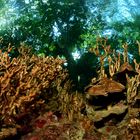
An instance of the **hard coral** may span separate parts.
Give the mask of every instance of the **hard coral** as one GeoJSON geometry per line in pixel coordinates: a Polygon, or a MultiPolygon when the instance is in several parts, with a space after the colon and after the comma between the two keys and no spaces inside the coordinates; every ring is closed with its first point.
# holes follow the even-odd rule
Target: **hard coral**
{"type": "Polygon", "coordinates": [[[107,122],[109,120],[113,121],[115,125],[117,121],[120,122],[120,120],[116,117],[121,117],[121,115],[123,120],[124,118],[122,117],[134,118],[138,118],[140,113],[139,108],[139,101],[140,73],[140,64],[136,62],[135,58],[134,60],[134,64],[135,68],[133,68],[129,62],[128,51],[128,46],[129,45],[125,44],[122,46],[123,50],[123,54],[117,53],[114,49],[112,54],[110,48],[111,47],[104,45],[101,44],[102,48],[101,50],[97,44],[97,47],[90,51],[96,54],[99,58],[101,67],[100,66],[99,74],[98,78],[96,78],[92,79],[92,83],[88,86],[85,89],[87,101],[88,105],[86,105],[86,109],[88,117],[95,122],[97,121],[98,123],[98,127],[102,127],[104,125],[103,123],[107,122]],[[108,73],[106,73],[105,68],[105,59],[108,60],[108,73]],[[120,94],[113,94],[117,92],[120,92],[120,94]],[[116,118],[116,122],[112,119],[116,118]]]}
{"type": "Polygon", "coordinates": [[[86,88],[85,91],[86,92],[90,95],[96,96],[98,95],[102,95],[107,96],[108,94],[106,93],[109,93],[122,92],[125,88],[123,85],[111,79],[106,78],[102,78],[102,79],[98,81],[95,85],[91,85],[91,86],[86,88]]]}
{"type": "Polygon", "coordinates": [[[65,61],[59,58],[47,57],[39,57],[31,54],[31,50],[27,47],[22,45],[19,50],[19,54],[20,54],[17,58],[13,58],[11,61],[8,53],[10,52],[2,52],[2,50],[0,50],[0,103],[1,101],[0,110],[0,115],[1,117],[0,122],[1,126],[13,126],[19,122],[24,122],[23,120],[29,119],[29,117],[32,117],[31,113],[38,113],[45,101],[44,96],[45,94],[47,97],[47,90],[49,93],[49,90],[54,88],[54,84],[56,84],[59,78],[59,83],[61,83],[65,80],[67,76],[67,71],[63,70],[62,65],[65,61]]]}

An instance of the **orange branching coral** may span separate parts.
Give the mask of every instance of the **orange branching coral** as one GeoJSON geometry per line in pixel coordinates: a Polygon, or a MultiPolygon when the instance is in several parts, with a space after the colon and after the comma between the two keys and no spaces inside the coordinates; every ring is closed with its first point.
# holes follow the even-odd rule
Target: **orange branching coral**
{"type": "Polygon", "coordinates": [[[14,125],[15,122],[16,124],[16,119],[20,119],[22,113],[24,117],[26,114],[34,112],[41,109],[40,107],[44,104],[44,99],[41,98],[42,94],[46,94],[47,96],[47,90],[51,89],[58,79],[59,79],[60,83],[61,83],[66,79],[67,75],[67,71],[63,70],[62,65],[65,61],[59,58],[47,57],[40,57],[33,55],[31,55],[30,50],[22,45],[19,50],[20,56],[17,58],[13,58],[11,61],[9,55],[8,57],[8,52],[2,52],[0,49],[0,103],[1,101],[0,110],[0,114],[1,118],[0,123],[3,125],[14,125]]]}
{"type": "Polygon", "coordinates": [[[140,56],[140,43],[137,39],[138,49],[138,50],[140,56]]]}
{"type": "MultiPolygon", "coordinates": [[[[86,111],[89,118],[95,122],[97,121],[99,123],[103,122],[107,119],[108,119],[111,114],[119,115],[121,114],[125,115],[129,118],[138,118],[140,112],[139,108],[140,86],[140,64],[138,64],[134,59],[134,64],[135,68],[133,68],[128,59],[128,48],[127,44],[122,45],[123,50],[123,54],[121,56],[121,53],[117,53],[115,50],[111,51],[109,46],[107,46],[103,44],[102,48],[96,47],[97,48],[92,48],[90,51],[96,54],[99,58],[101,67],[100,66],[99,77],[97,78],[93,78],[91,84],[85,88],[85,91],[88,105],[86,105],[86,111]],[[108,74],[105,73],[105,66],[104,61],[108,59],[108,74]],[[113,94],[115,93],[121,93],[119,94],[113,94]]],[[[138,44],[139,49],[140,47],[139,42],[137,42],[138,44]]]]}
{"type": "Polygon", "coordinates": [[[57,89],[58,88],[59,88],[58,91],[62,94],[58,94],[58,99],[59,105],[58,109],[64,116],[66,118],[70,121],[74,120],[74,119],[78,120],[77,119],[81,118],[82,114],[81,113],[82,108],[86,105],[83,103],[85,103],[82,95],[76,91],[77,92],[71,92],[69,95],[69,93],[71,90],[71,83],[68,79],[68,81],[66,81],[63,88],[61,88],[61,85],[60,87],[58,83],[57,89]]]}
{"type": "Polygon", "coordinates": [[[100,64],[101,67],[99,72],[100,73],[99,76],[99,78],[103,78],[106,77],[104,66],[104,62],[106,57],[107,57],[110,52],[110,46],[106,46],[106,39],[105,42],[102,46],[101,45],[103,53],[101,52],[100,51],[100,47],[98,45],[94,48],[91,48],[89,51],[94,53],[98,58],[99,56],[100,64]]]}
{"type": "MultiPolygon", "coordinates": [[[[131,77],[130,78],[127,74],[126,76],[127,80],[127,102],[129,107],[128,110],[129,116],[134,117],[138,116],[138,115],[140,112],[140,110],[136,108],[133,108],[134,104],[136,104],[137,101],[139,96],[140,96],[139,90],[140,84],[140,64],[137,63],[135,59],[134,58],[135,70],[137,73],[135,76],[131,77]]],[[[138,102],[137,104],[139,104],[138,102]]]]}

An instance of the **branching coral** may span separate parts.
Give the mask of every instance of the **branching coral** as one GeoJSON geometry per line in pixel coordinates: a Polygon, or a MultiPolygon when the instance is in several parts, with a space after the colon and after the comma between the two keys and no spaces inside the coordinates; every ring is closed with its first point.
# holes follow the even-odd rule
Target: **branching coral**
{"type": "MultiPolygon", "coordinates": [[[[127,114],[128,118],[133,117],[133,118],[138,117],[140,112],[138,108],[134,108],[134,105],[138,99],[139,95],[140,79],[140,64],[138,64],[135,59],[134,62],[135,67],[134,69],[130,63],[129,64],[128,53],[128,45],[126,44],[122,45],[123,51],[124,49],[123,54],[121,54],[114,51],[116,50],[111,50],[110,46],[106,46],[106,40],[104,44],[97,44],[97,47],[95,48],[90,49],[90,51],[96,54],[99,58],[101,67],[100,67],[98,79],[94,78],[92,80],[91,84],[85,88],[85,91],[87,95],[88,100],[92,100],[89,102],[93,102],[92,105],[93,103],[99,101],[96,99],[101,98],[101,100],[104,104],[100,103],[97,104],[103,106],[103,107],[97,107],[101,109],[96,110],[96,108],[94,104],[93,107],[89,104],[90,105],[85,107],[87,107],[87,113],[94,122],[99,121],[103,121],[105,117],[106,118],[113,114],[117,114],[118,115],[124,113],[127,109],[127,114]],[[112,97],[111,99],[114,103],[107,104],[107,108],[104,107],[105,105],[105,98],[108,98],[111,94],[108,93],[115,93],[116,92],[120,92],[125,96],[123,96],[119,99],[119,95],[121,95],[117,93],[118,97],[116,95],[115,97],[116,94],[112,94],[112,97]],[[106,74],[105,69],[105,61],[108,60],[108,74],[106,74]],[[114,102],[113,97],[114,99],[116,98],[117,103],[114,102]],[[119,101],[118,103],[117,99],[117,97],[119,101]]],[[[106,102],[110,102],[108,99],[106,102]]]]}
{"type": "Polygon", "coordinates": [[[11,61],[8,53],[10,52],[4,52],[0,51],[0,103],[1,101],[0,110],[0,117],[1,115],[0,122],[1,126],[14,126],[19,120],[19,122],[27,119],[25,116],[34,112],[34,113],[38,113],[38,111],[42,110],[41,106],[43,105],[46,100],[45,95],[47,98],[47,95],[57,82],[58,79],[60,81],[60,85],[61,87],[64,80],[65,80],[68,75],[66,70],[63,70],[62,65],[65,61],[59,58],[47,57],[39,57],[31,54],[31,50],[26,46],[22,44],[20,48],[19,49],[19,57],[15,58],[14,57],[11,61]]]}
{"type": "Polygon", "coordinates": [[[85,104],[82,94],[81,94],[76,91],[77,92],[72,92],[71,89],[71,82],[68,80],[69,81],[65,82],[63,89],[58,83],[57,87],[60,94],[58,94],[59,110],[63,115],[63,117],[68,119],[69,121],[73,121],[75,119],[80,119],[81,117],[81,111],[85,104]]]}
{"type": "MultiPolygon", "coordinates": [[[[10,50],[11,52],[10,45],[7,52],[0,51],[0,103],[1,101],[0,110],[0,123],[1,127],[0,134],[0,139],[14,135],[19,132],[18,129],[21,129],[22,125],[27,124],[31,119],[31,126],[34,127],[34,119],[38,127],[43,128],[43,131],[50,137],[54,138],[52,135],[56,137],[58,133],[63,133],[58,131],[66,127],[59,126],[60,122],[63,124],[68,123],[76,124],[71,130],[68,125],[68,130],[64,136],[70,138],[82,139],[89,129],[96,129],[97,123],[102,122],[106,125],[112,125],[111,128],[113,128],[115,123],[113,124],[114,115],[116,116],[125,115],[125,123],[127,119],[127,132],[130,133],[129,129],[135,133],[137,130],[136,137],[139,135],[139,122],[138,118],[139,112],[139,108],[134,107],[140,96],[140,65],[134,60],[135,69],[133,68],[128,59],[127,44],[123,46],[124,51],[123,55],[112,50],[110,46],[106,46],[106,42],[90,50],[94,52],[99,58],[101,66],[97,78],[93,78],[91,84],[85,88],[86,95],[84,95],[72,90],[72,85],[70,80],[69,80],[67,71],[62,66],[65,61],[59,58],[50,57],[40,57],[32,54],[30,48],[22,43],[19,49],[19,57],[11,59],[9,55],[10,50]],[[33,119],[33,117],[41,116],[47,113],[51,112],[51,116],[54,122],[55,126],[49,124],[51,118],[43,118],[33,119]],[[87,102],[93,97],[94,98],[93,102],[87,102]],[[87,97],[85,103],[84,96],[87,97]],[[105,65],[107,61],[108,66],[105,65]],[[107,67],[108,71],[105,71],[107,67]],[[57,131],[54,134],[53,131],[57,131]],[[83,109],[84,113],[82,114],[83,109]]],[[[126,125],[119,124],[120,129],[126,125]]],[[[112,138],[116,135],[116,131],[115,134],[109,138],[112,138]]],[[[119,122],[124,119],[119,118],[119,122]]],[[[113,130],[111,130],[111,134],[113,134],[113,130]]],[[[105,139],[109,139],[108,135],[105,139]]],[[[43,134],[39,133],[43,136],[43,134]]]]}
{"type": "Polygon", "coordinates": [[[134,58],[135,68],[135,69],[137,73],[138,74],[133,77],[128,77],[130,76],[126,75],[127,79],[127,94],[126,92],[127,96],[127,97],[128,108],[129,106],[128,111],[130,117],[137,117],[140,112],[140,110],[136,108],[134,112],[134,108],[133,107],[137,100],[140,94],[139,92],[140,82],[140,66],[136,61],[134,58]]]}

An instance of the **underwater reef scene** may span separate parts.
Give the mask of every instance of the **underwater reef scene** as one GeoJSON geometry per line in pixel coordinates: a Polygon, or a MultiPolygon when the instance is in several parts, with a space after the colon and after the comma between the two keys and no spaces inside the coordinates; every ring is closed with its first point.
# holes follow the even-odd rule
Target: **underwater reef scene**
{"type": "Polygon", "coordinates": [[[140,140],[140,0],[0,0],[0,140],[140,140]]]}
{"type": "Polygon", "coordinates": [[[22,43],[18,50],[19,55],[15,58],[11,58],[9,55],[13,48],[9,45],[7,51],[0,50],[0,125],[0,140],[12,140],[10,139],[19,140],[140,140],[140,64],[134,59],[132,63],[129,62],[128,53],[128,45],[126,44],[122,45],[123,53],[115,52],[117,51],[111,49],[110,45],[102,46],[97,46],[89,49],[89,52],[94,53],[100,61],[100,68],[97,72],[97,77],[92,77],[90,84],[85,87],[83,93],[73,89],[73,85],[69,77],[68,70],[62,66],[65,62],[65,60],[58,57],[55,58],[51,56],[40,56],[33,54],[30,47],[22,43]],[[107,61],[108,65],[106,67],[104,61],[107,61]]]}

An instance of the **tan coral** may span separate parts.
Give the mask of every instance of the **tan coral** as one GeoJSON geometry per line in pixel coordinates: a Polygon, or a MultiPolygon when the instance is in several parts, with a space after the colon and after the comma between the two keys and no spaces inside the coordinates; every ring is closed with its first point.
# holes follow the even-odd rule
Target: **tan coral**
{"type": "MultiPolygon", "coordinates": [[[[0,100],[1,104],[0,109],[0,114],[2,118],[0,123],[3,125],[9,125],[8,118],[12,119],[10,120],[15,120],[15,124],[16,122],[16,118],[20,118],[21,114],[26,114],[34,112],[38,108],[44,104],[44,100],[39,96],[42,94],[46,94],[47,97],[47,93],[44,93],[47,89],[56,87],[54,85],[55,82],[57,85],[57,79],[59,79],[61,84],[65,79],[68,75],[66,71],[62,69],[62,65],[65,61],[59,58],[47,57],[39,57],[31,54],[31,50],[28,46],[24,46],[24,44],[22,44],[22,46],[18,49],[20,54],[18,58],[13,58],[11,62],[9,57],[8,54],[9,52],[0,53],[1,60],[0,61],[0,100]]],[[[12,121],[10,125],[15,125],[12,121]]],[[[10,51],[10,49],[7,50],[10,51]]]]}
{"type": "Polygon", "coordinates": [[[125,88],[123,85],[113,80],[106,78],[102,78],[104,79],[99,80],[99,82],[98,82],[94,85],[93,85],[86,87],[85,92],[90,95],[96,96],[101,95],[107,96],[108,94],[109,93],[122,92],[125,88]]]}
{"type": "Polygon", "coordinates": [[[124,62],[126,63],[122,64],[119,70],[115,75],[118,75],[119,77],[119,75],[124,73],[125,75],[126,73],[131,76],[132,74],[132,76],[138,74],[128,62],[124,62]]]}

